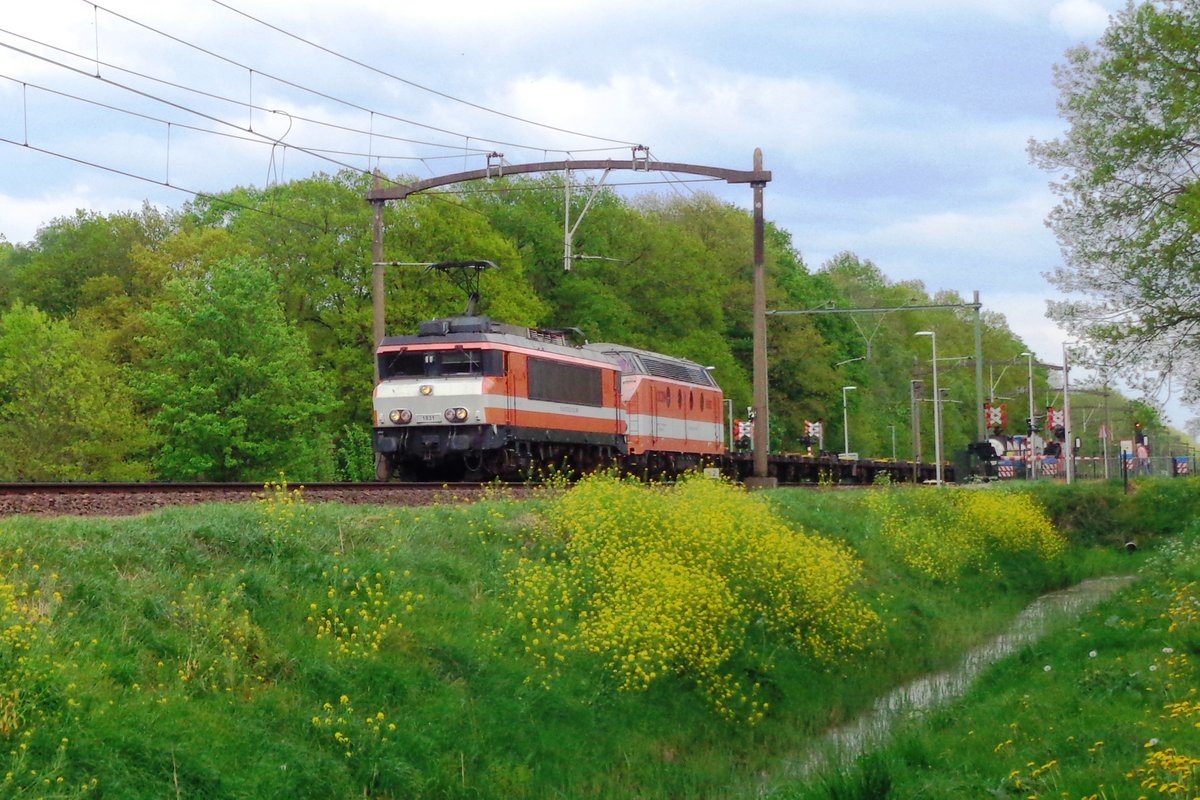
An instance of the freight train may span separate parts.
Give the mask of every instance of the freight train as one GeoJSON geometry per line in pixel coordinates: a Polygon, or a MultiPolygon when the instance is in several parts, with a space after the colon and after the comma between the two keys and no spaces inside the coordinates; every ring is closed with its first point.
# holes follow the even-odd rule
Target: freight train
{"type": "MultiPolygon", "coordinates": [[[[485,260],[428,265],[461,285],[470,298],[464,315],[423,321],[415,335],[384,337],[375,351],[377,379],[373,400],[373,438],[378,480],[521,480],[555,469],[584,473],[610,467],[641,478],[670,477],[698,468],[717,468],[736,480],[750,476],[754,465],[748,453],[727,453],[724,442],[724,396],[708,369],[689,360],[617,344],[572,344],[568,332],[510,325],[476,314],[480,273],[496,266],[485,260]]],[[[934,467],[903,462],[849,461],[832,456],[772,455],[769,461],[770,474],[786,482],[872,482],[881,472],[898,481],[932,479],[934,467]]]]}

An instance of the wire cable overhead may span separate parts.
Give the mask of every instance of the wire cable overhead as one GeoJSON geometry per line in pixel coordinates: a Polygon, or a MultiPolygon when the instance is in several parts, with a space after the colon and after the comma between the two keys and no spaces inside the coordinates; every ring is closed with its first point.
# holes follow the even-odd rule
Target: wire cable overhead
{"type": "MultiPolygon", "coordinates": [[[[336,51],[263,20],[237,8],[223,0],[210,0],[215,4],[254,22],[330,55],[367,70],[417,89],[472,108],[525,124],[557,132],[594,140],[625,146],[635,146],[639,143],[585,133],[531,120],[481,105],[415,82],[336,51]]],[[[562,149],[554,152],[567,152],[562,149]]]]}

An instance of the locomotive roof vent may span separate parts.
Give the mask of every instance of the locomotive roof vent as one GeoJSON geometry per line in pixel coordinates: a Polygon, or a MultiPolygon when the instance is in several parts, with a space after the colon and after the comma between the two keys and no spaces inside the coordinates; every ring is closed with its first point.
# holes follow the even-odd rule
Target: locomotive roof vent
{"type": "Polygon", "coordinates": [[[641,360],[648,374],[653,376],[673,379],[703,385],[711,385],[711,380],[707,373],[702,367],[684,362],[642,355],[641,360]]]}
{"type": "Polygon", "coordinates": [[[449,319],[449,332],[454,333],[488,333],[493,331],[493,322],[490,318],[483,316],[462,316],[449,319]]]}
{"type": "Polygon", "coordinates": [[[424,321],[420,323],[418,329],[418,337],[443,337],[455,334],[505,334],[535,341],[561,345],[569,345],[568,331],[562,330],[531,328],[503,323],[486,316],[457,316],[424,321]]]}
{"type": "Polygon", "coordinates": [[[444,336],[448,334],[450,330],[450,319],[436,319],[434,320],[424,321],[419,324],[418,333],[419,336],[444,336]]]}

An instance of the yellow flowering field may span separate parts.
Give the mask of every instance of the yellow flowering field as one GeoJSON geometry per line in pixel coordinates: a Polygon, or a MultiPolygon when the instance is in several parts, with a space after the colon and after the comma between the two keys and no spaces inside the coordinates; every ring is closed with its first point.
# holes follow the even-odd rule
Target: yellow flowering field
{"type": "Polygon", "coordinates": [[[1026,494],[946,487],[936,491],[897,488],[874,491],[868,497],[868,506],[878,514],[882,539],[896,558],[913,570],[932,579],[950,581],[969,571],[999,570],[1006,557],[1030,557],[1045,561],[1055,560],[1066,551],[1066,539],[1054,529],[1049,518],[1035,500],[1026,494]]]}
{"type": "Polygon", "coordinates": [[[785,647],[824,664],[869,646],[878,634],[879,616],[855,592],[862,566],[847,547],[789,527],[764,498],[723,482],[692,477],[671,488],[643,486],[602,475],[591,477],[550,501],[508,575],[511,594],[509,618],[518,628],[536,677],[530,679],[549,689],[563,670],[583,656],[596,658],[622,691],[641,691],[670,678],[696,686],[722,717],[754,723],[770,711],[758,682],[746,676],[770,671],[772,650],[785,647]]]}

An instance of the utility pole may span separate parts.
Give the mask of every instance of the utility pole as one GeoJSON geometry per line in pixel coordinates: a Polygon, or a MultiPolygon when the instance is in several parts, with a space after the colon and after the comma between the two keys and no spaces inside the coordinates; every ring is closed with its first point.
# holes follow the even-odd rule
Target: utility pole
{"type": "MultiPolygon", "coordinates": [[[[769,419],[765,273],[764,242],[763,189],[766,181],[753,181],[754,254],[753,267],[754,300],[753,311],[753,382],[754,406],[756,414],[753,445],[754,469],[754,480],[752,485],[760,488],[774,486],[777,482],[768,476],[769,419]]],[[[762,173],[762,150],[756,147],[753,158],[753,172],[762,173]]]]}
{"type": "Polygon", "coordinates": [[[987,442],[988,438],[983,403],[983,360],[982,337],[981,303],[979,290],[975,290],[973,296],[973,304],[975,318],[974,322],[976,381],[976,399],[977,442],[987,442]]]}
{"type": "MultiPolygon", "coordinates": [[[[384,202],[380,200],[372,201],[374,213],[373,241],[372,293],[373,303],[373,346],[377,349],[385,335],[385,302],[383,250],[384,215],[384,202]]],[[[380,171],[377,167],[373,173],[373,190],[379,190],[381,185],[380,171]]],[[[372,359],[375,363],[374,372],[376,383],[379,379],[378,361],[372,352],[372,359]]]]}
{"type": "Polygon", "coordinates": [[[912,472],[914,485],[919,481],[919,466],[922,458],[921,443],[920,402],[919,394],[924,384],[920,379],[911,379],[910,384],[910,393],[913,446],[913,457],[912,472]]]}

